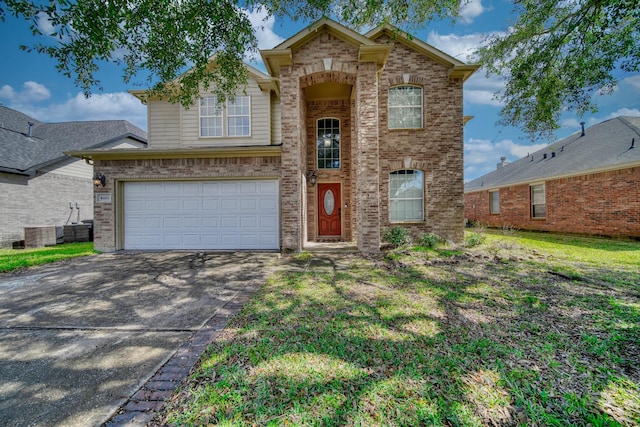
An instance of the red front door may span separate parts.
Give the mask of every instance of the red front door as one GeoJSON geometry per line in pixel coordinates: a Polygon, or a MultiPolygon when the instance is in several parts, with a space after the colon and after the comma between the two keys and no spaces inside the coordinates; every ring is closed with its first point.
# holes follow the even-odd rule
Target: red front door
{"type": "Polygon", "coordinates": [[[340,183],[332,183],[326,184],[318,183],[318,232],[319,236],[341,236],[341,212],[340,183]]]}

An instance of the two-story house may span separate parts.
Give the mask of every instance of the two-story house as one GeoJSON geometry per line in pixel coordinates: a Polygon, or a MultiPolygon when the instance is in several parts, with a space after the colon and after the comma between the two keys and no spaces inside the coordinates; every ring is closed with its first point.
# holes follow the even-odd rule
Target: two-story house
{"type": "Polygon", "coordinates": [[[477,69],[386,25],[362,35],[325,17],[274,48],[261,51],[267,74],[247,65],[251,79],[244,93],[236,94],[234,101],[219,102],[212,94],[203,91],[198,104],[189,109],[158,99],[147,99],[144,92],[132,92],[148,105],[149,148],[135,151],[86,151],[73,154],[93,160],[95,169],[106,176],[106,185],[96,189],[95,220],[96,249],[107,251],[122,249],[270,249],[299,252],[308,241],[353,241],[363,253],[379,251],[382,228],[400,225],[408,228],[416,235],[430,231],[450,240],[463,239],[463,82],[477,69]]]}

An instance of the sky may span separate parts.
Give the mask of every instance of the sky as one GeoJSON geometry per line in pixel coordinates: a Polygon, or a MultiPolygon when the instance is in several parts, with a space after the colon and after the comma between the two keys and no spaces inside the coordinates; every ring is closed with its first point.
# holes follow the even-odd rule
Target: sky
{"type": "MultiPolygon", "coordinates": [[[[58,72],[52,59],[42,54],[20,50],[18,46],[36,43],[27,22],[7,16],[6,21],[0,23],[0,104],[22,112],[42,122],[125,119],[145,130],[147,126],[146,107],[126,91],[141,88],[122,82],[122,72],[115,65],[107,64],[100,71],[101,89],[96,89],[90,98],[85,98],[81,89],[75,86],[73,80],[58,72]]],[[[464,115],[475,117],[466,124],[464,131],[464,178],[466,182],[492,171],[503,155],[512,162],[544,147],[548,142],[532,142],[519,129],[497,125],[501,105],[494,98],[494,93],[505,84],[499,76],[488,76],[480,69],[464,85],[464,115]]],[[[503,0],[469,0],[461,11],[461,17],[455,24],[448,21],[428,23],[424,29],[411,33],[417,38],[465,62],[472,62],[469,55],[491,34],[506,30],[514,20],[511,1],[503,0]]],[[[587,127],[608,119],[622,115],[640,116],[640,74],[622,79],[613,94],[606,96],[594,95],[600,112],[580,118],[570,111],[561,116],[561,128],[554,134],[557,139],[566,137],[580,130],[580,122],[585,121],[587,127]]],[[[250,13],[261,49],[270,49],[305,28],[310,22],[266,18],[262,12],[250,13]]],[[[257,61],[247,60],[254,66],[265,71],[259,56],[257,61]]]]}

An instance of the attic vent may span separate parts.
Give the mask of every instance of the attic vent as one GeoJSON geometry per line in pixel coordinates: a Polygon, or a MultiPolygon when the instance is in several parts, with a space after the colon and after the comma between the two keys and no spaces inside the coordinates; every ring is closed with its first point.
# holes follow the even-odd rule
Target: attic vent
{"type": "Polygon", "coordinates": [[[509,164],[506,157],[505,156],[501,156],[503,157],[500,157],[501,162],[497,164],[497,169],[500,169],[505,166],[509,164]]]}
{"type": "Polygon", "coordinates": [[[634,147],[635,145],[635,138],[632,138],[630,149],[636,148],[634,147]]]}
{"type": "Polygon", "coordinates": [[[548,155],[547,157],[547,153],[544,153],[543,155],[543,159],[547,159],[548,155]]]}
{"type": "Polygon", "coordinates": [[[30,139],[32,136],[32,132],[34,124],[34,122],[29,121],[28,124],[28,135],[27,135],[30,139]]]}
{"type": "Polygon", "coordinates": [[[582,129],[581,133],[581,137],[585,136],[585,122],[583,121],[584,122],[580,122],[581,128],[582,129]]]}

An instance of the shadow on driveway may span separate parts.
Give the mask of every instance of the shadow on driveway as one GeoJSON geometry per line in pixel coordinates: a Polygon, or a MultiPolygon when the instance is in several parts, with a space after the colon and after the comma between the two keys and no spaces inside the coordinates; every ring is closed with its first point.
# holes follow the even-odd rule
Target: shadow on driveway
{"type": "Polygon", "coordinates": [[[245,301],[266,278],[266,267],[279,256],[274,253],[244,253],[163,252],[108,254],[80,258],[0,276],[0,419],[3,425],[16,426],[53,425],[86,426],[102,424],[170,359],[178,349],[227,305],[245,301]]]}

